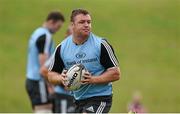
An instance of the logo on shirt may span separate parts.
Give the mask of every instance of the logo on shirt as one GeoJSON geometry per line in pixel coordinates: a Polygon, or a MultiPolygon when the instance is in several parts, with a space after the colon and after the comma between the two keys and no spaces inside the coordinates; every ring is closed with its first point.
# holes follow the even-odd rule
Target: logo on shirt
{"type": "Polygon", "coordinates": [[[76,58],[80,59],[85,57],[87,55],[85,53],[81,52],[79,53],[78,53],[74,56],[76,56],[76,58]]]}
{"type": "Polygon", "coordinates": [[[91,106],[85,110],[88,110],[86,111],[94,112],[94,110],[93,106],[91,106]]]}

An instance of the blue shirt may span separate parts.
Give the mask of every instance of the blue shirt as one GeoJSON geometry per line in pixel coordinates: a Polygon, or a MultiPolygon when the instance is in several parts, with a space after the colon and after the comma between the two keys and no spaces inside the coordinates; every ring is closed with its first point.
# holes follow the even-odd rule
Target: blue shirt
{"type": "Polygon", "coordinates": [[[40,70],[39,58],[39,54],[41,53],[44,53],[48,55],[48,57],[53,53],[54,49],[54,44],[51,37],[52,36],[48,29],[43,27],[39,27],[41,28],[36,29],[31,36],[29,40],[28,52],[27,67],[27,71],[26,75],[28,79],[35,80],[40,80],[42,79],[42,75],[41,77],[39,70],[40,70]]]}
{"type": "MultiPolygon", "coordinates": [[[[67,37],[56,49],[56,50],[54,54],[54,58],[49,69],[53,71],[61,73],[63,68],[68,69],[75,64],[79,63],[83,64],[86,68],[92,75],[93,76],[99,76],[109,68],[118,66],[118,62],[112,47],[106,40],[91,33],[88,38],[87,41],[80,45],[74,44],[72,36],[67,37]]],[[[108,83],[104,84],[90,84],[82,85],[79,90],[73,91],[73,94],[76,100],[80,100],[96,96],[104,96],[111,95],[112,93],[112,85],[111,83],[108,83]]]]}

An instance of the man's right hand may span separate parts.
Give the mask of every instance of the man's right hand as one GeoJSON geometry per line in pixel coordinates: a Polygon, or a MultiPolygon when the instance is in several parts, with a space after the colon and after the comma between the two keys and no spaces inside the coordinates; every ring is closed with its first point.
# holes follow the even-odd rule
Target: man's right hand
{"type": "Polygon", "coordinates": [[[64,83],[66,80],[65,76],[67,76],[63,73],[61,74],[54,72],[48,72],[48,81],[52,84],[56,85],[63,84],[64,86],[64,83]]]}
{"type": "Polygon", "coordinates": [[[65,90],[67,90],[67,85],[65,83],[67,80],[67,74],[66,76],[67,70],[63,70],[61,74],[61,75],[65,80],[63,81],[65,82],[61,84],[63,85],[65,90]]]}

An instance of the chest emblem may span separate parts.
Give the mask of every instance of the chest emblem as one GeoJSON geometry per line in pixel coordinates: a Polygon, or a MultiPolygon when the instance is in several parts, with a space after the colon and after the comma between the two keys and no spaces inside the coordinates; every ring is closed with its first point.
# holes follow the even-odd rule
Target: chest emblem
{"type": "Polygon", "coordinates": [[[85,57],[87,55],[83,52],[80,52],[75,55],[77,57],[75,58],[81,59],[85,57]]]}

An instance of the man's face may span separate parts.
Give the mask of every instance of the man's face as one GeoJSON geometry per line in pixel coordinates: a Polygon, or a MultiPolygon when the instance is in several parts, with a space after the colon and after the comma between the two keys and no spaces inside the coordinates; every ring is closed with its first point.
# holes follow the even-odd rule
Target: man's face
{"type": "Polygon", "coordinates": [[[74,17],[74,22],[73,20],[72,25],[73,33],[74,33],[80,36],[86,37],[89,36],[89,35],[91,31],[91,18],[89,14],[85,15],[84,14],[80,14],[74,17]]]}
{"type": "Polygon", "coordinates": [[[63,21],[59,20],[60,21],[51,21],[49,22],[50,26],[50,30],[52,33],[56,33],[62,26],[63,25],[63,21]]]}

